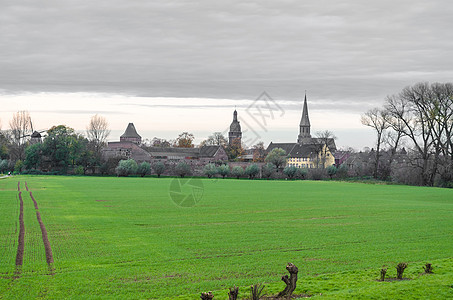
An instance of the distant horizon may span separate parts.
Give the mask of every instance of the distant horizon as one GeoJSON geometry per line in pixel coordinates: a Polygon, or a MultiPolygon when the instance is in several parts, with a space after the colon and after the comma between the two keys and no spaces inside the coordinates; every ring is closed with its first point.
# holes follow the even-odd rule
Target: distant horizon
{"type": "MultiPolygon", "coordinates": [[[[269,100],[248,100],[216,99],[214,104],[212,99],[190,98],[191,105],[181,104],[188,99],[178,98],[165,98],[166,105],[161,105],[162,98],[141,98],[92,94],[59,94],[43,93],[39,95],[25,95],[3,96],[2,99],[10,99],[9,110],[0,112],[0,119],[3,125],[3,130],[9,128],[9,121],[16,111],[26,110],[30,113],[35,130],[46,130],[53,126],[60,125],[65,125],[75,129],[78,133],[84,133],[92,115],[98,114],[106,118],[111,132],[108,141],[117,141],[126,128],[128,123],[134,123],[139,134],[145,139],[151,140],[155,137],[171,140],[176,139],[179,134],[186,131],[194,134],[197,145],[215,132],[221,132],[227,137],[229,127],[232,121],[234,109],[238,110],[238,118],[241,123],[243,134],[243,140],[249,148],[261,140],[266,146],[271,142],[295,142],[299,133],[299,124],[302,113],[302,100],[297,101],[269,100]],[[65,96],[69,101],[61,101],[65,96]]],[[[373,132],[360,123],[360,114],[348,114],[348,122],[334,110],[328,110],[323,107],[316,109],[316,103],[307,95],[312,137],[316,132],[326,130],[332,131],[337,138],[336,142],[338,147],[352,147],[359,150],[365,147],[371,147],[374,139],[373,132]]]]}

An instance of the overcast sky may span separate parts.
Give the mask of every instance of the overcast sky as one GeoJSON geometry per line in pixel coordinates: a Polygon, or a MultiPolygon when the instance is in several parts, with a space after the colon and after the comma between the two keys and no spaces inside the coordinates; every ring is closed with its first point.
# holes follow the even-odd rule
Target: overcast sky
{"type": "Polygon", "coordinates": [[[325,1],[210,1],[48,0],[44,1],[0,0],[0,118],[5,130],[13,112],[24,109],[30,111],[36,127],[45,129],[52,125],[65,124],[82,131],[93,114],[98,113],[107,117],[113,130],[111,139],[117,139],[129,122],[134,122],[139,133],[145,138],[161,137],[174,139],[181,131],[191,131],[200,141],[214,131],[223,131],[230,125],[233,109],[237,108],[244,127],[265,142],[294,142],[297,138],[303,97],[306,89],[313,132],[328,129],[336,133],[338,145],[360,147],[373,144],[372,131],[360,125],[360,114],[375,106],[381,106],[386,95],[395,94],[405,87],[421,81],[436,82],[451,82],[453,77],[453,33],[452,29],[453,2],[445,0],[422,1],[394,0],[369,1],[359,0],[325,1]],[[267,92],[276,108],[275,115],[261,127],[248,112],[263,91],[267,92]]]}

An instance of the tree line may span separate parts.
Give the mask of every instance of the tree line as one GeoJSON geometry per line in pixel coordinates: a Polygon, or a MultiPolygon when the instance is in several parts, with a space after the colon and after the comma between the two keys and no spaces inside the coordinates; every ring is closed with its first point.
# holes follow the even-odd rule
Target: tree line
{"type": "MultiPolygon", "coordinates": [[[[104,159],[101,152],[107,145],[107,139],[110,133],[107,120],[103,116],[95,115],[91,119],[84,134],[76,132],[73,128],[63,125],[54,126],[47,130],[38,132],[38,136],[45,135],[42,139],[33,139],[34,131],[31,115],[26,111],[16,112],[9,123],[10,129],[2,130],[0,121],[0,173],[11,172],[21,172],[25,171],[34,173],[49,172],[64,174],[70,169],[77,174],[84,174],[88,172],[95,173],[95,169],[102,174],[118,174],[117,169],[120,159],[104,159]]],[[[236,160],[245,153],[245,147],[238,139],[229,144],[221,132],[215,132],[201,143],[198,147],[216,145],[224,147],[230,160],[236,160]]],[[[188,132],[183,132],[174,140],[168,140],[157,137],[151,140],[144,140],[140,147],[146,150],[152,147],[168,147],[191,148],[195,147],[194,140],[194,135],[188,132]]],[[[262,142],[254,146],[257,154],[255,162],[262,161],[265,150],[262,142]]]]}
{"type": "Polygon", "coordinates": [[[7,170],[20,172],[25,169],[30,170],[35,169],[65,173],[69,167],[79,166],[85,173],[89,168],[93,169],[101,164],[102,158],[102,149],[106,146],[106,141],[110,133],[107,122],[104,117],[97,115],[92,117],[86,131],[86,136],[65,125],[54,126],[45,131],[38,132],[33,130],[32,120],[29,113],[25,111],[21,111],[14,114],[12,119],[9,124],[11,129],[0,131],[0,159],[2,160],[0,164],[0,171],[3,172],[7,170]],[[45,138],[41,139],[41,133],[45,134],[45,138]]]}
{"type": "Polygon", "coordinates": [[[362,123],[372,128],[376,134],[376,147],[374,154],[373,176],[378,179],[389,179],[403,168],[405,173],[406,183],[429,186],[453,186],[453,83],[418,83],[407,87],[397,94],[386,97],[383,107],[371,109],[362,115],[362,123]],[[407,162],[403,165],[394,163],[397,150],[403,146],[407,149],[407,162]],[[387,159],[382,162],[382,156],[388,153],[387,159]]]}

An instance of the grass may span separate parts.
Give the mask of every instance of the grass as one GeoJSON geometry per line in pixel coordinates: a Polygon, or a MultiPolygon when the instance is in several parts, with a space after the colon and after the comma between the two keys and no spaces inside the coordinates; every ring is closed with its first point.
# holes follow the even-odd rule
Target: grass
{"type": "MultiPolygon", "coordinates": [[[[299,267],[299,284],[295,292],[332,298],[406,298],[422,297],[444,299],[453,296],[453,242],[453,190],[433,188],[336,182],[290,181],[259,181],[220,179],[200,179],[204,187],[202,200],[195,207],[182,208],[172,202],[168,193],[173,178],[120,178],[40,176],[18,176],[0,180],[0,298],[142,298],[199,299],[200,292],[213,291],[217,299],[227,299],[228,287],[240,286],[240,297],[248,296],[251,284],[266,283],[265,294],[276,294],[285,287],[279,278],[286,273],[286,262],[292,262],[299,267]],[[18,219],[17,184],[20,180],[25,209],[26,244],[23,271],[18,279],[14,275],[17,244],[16,224],[18,219]],[[47,229],[54,257],[54,275],[49,275],[39,228],[33,204],[25,189],[25,180],[38,203],[42,219],[47,229]],[[413,280],[378,282],[381,266],[387,265],[387,277],[396,277],[396,265],[400,262],[409,262],[404,276],[413,280]],[[420,276],[427,261],[433,264],[434,274],[420,276]]],[[[186,186],[183,193],[192,192],[186,186]]]]}

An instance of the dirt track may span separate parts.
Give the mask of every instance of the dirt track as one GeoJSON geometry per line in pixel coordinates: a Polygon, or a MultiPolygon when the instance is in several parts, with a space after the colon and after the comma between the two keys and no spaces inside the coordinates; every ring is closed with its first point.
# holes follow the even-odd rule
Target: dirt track
{"type": "MultiPolygon", "coordinates": [[[[22,197],[22,193],[20,189],[20,182],[18,182],[18,196],[20,201],[19,224],[19,233],[18,246],[16,256],[16,273],[20,275],[25,252],[25,235],[24,212],[24,203],[22,197]]],[[[42,221],[37,202],[34,197],[32,193],[29,189],[27,184],[25,181],[25,186],[27,190],[30,194],[30,196],[33,201],[34,207],[36,212],[37,220],[39,224],[42,233],[42,237],[45,250],[46,261],[52,273],[53,256],[52,251],[48,237],[47,231],[43,222],[42,221]]]]}
{"type": "Polygon", "coordinates": [[[23,262],[24,253],[25,241],[25,230],[23,212],[24,209],[23,202],[20,190],[19,184],[18,182],[19,197],[20,203],[19,224],[20,224],[19,235],[17,252],[16,257],[16,267],[22,266],[23,262]]]}
{"type": "Polygon", "coordinates": [[[42,221],[37,203],[33,196],[32,192],[30,190],[30,196],[33,201],[36,212],[37,219],[42,233],[42,237],[45,249],[46,259],[47,263],[49,266],[54,262],[53,257],[52,251],[48,237],[47,231],[43,222],[42,221]]]}

